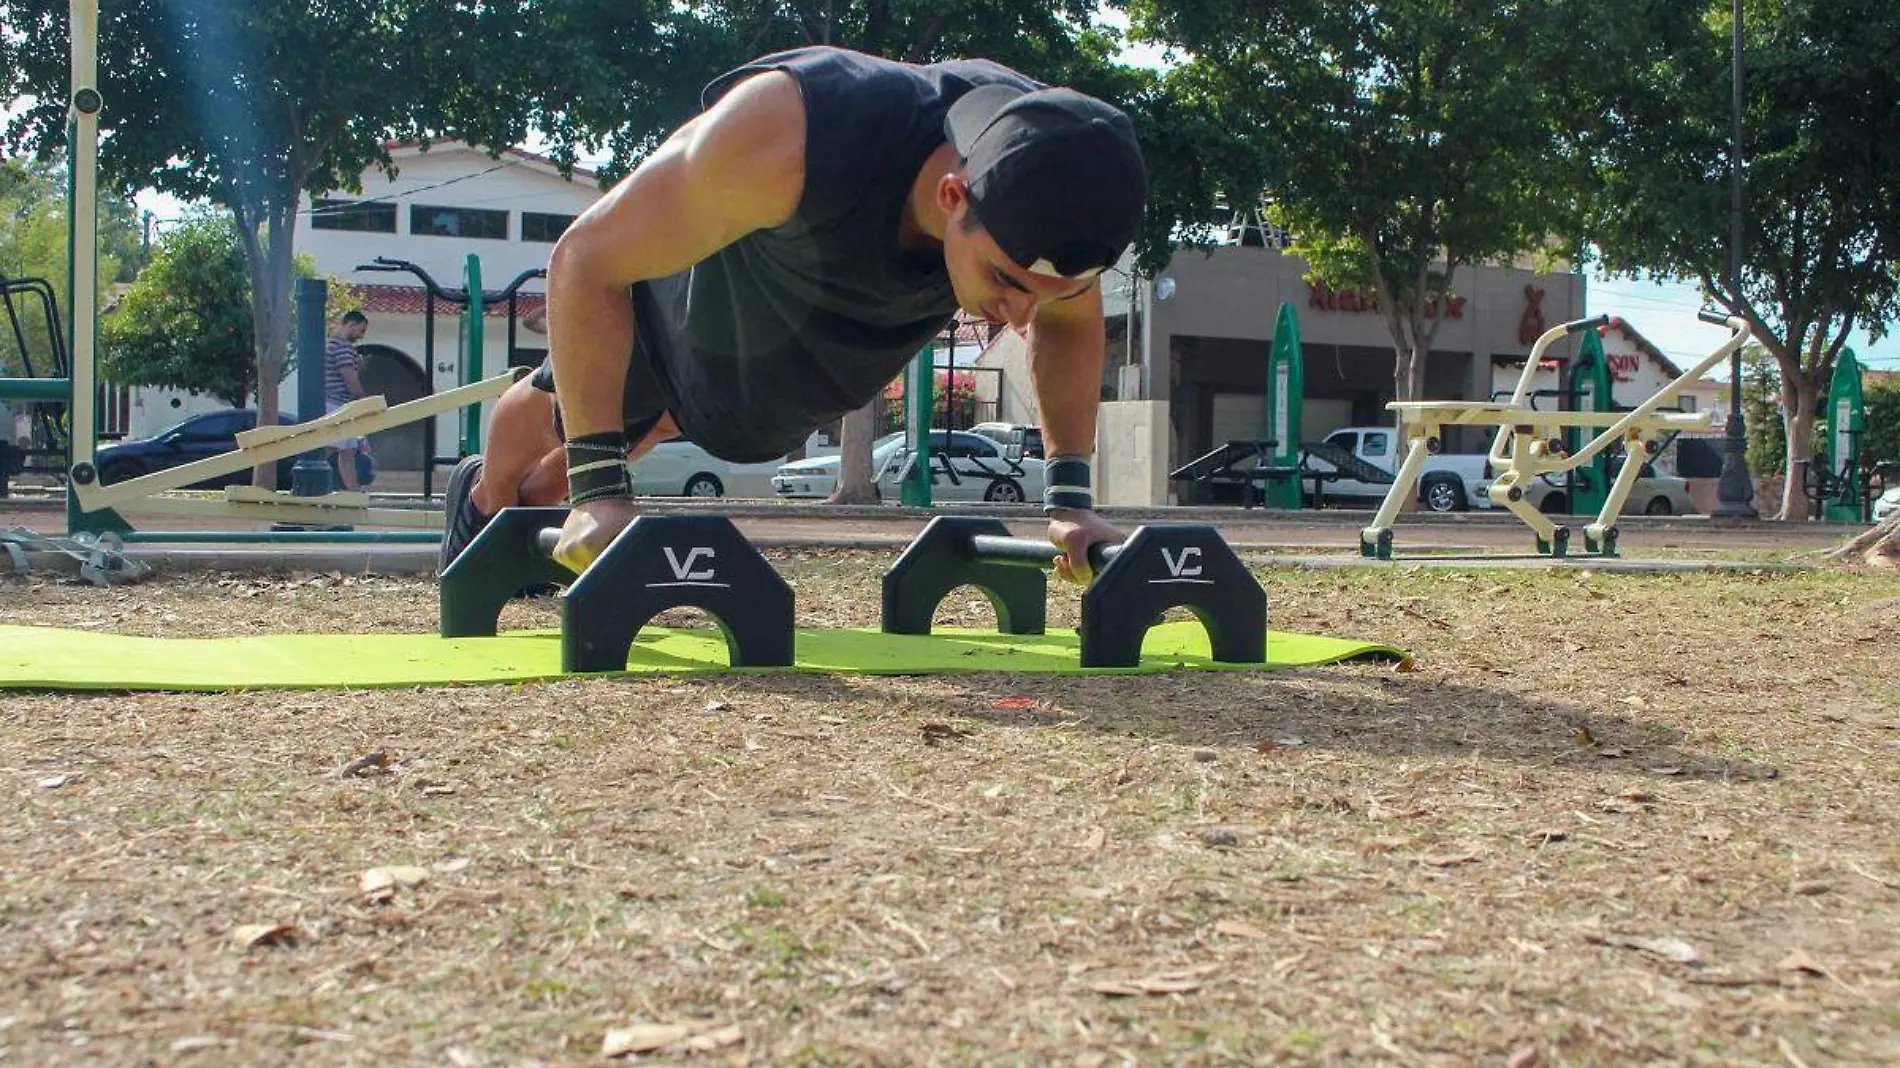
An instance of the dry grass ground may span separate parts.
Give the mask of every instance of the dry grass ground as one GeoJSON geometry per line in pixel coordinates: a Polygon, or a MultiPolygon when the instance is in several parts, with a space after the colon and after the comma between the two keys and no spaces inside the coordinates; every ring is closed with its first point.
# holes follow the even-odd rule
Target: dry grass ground
{"type": "MultiPolygon", "coordinates": [[[[694,1065],[1113,1064],[1863,1065],[1900,1063],[1900,637],[1900,578],[1876,574],[1629,576],[1265,571],[1276,627],[1390,640],[1417,652],[1415,672],[1370,663],[1288,673],[1087,679],[1013,676],[657,678],[417,691],[207,695],[0,694],[0,1051],[4,1064],[600,1064],[606,1040],[635,1060],[694,1065]],[[381,868],[394,884],[365,894],[363,873],[381,868]]],[[[17,578],[0,581],[0,620],[184,635],[293,630],[429,630],[432,583],[319,575],[296,581],[174,579],[115,591],[17,578]]],[[[871,625],[886,554],[778,554],[807,625],[871,625]]],[[[988,609],[957,593],[942,618],[986,622],[988,609]]],[[[549,622],[547,601],[511,607],[505,626],[549,622]]],[[[1074,592],[1052,595],[1056,623],[1074,621],[1074,592]]]]}

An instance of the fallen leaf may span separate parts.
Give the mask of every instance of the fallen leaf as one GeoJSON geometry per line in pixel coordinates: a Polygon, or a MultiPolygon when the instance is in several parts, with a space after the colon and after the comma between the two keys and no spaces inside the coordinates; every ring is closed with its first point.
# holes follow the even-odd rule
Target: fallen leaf
{"type": "Polygon", "coordinates": [[[1025,696],[1011,696],[994,699],[993,708],[999,710],[1024,710],[1036,708],[1037,702],[1036,698],[1025,696]]]}
{"type": "Polygon", "coordinates": [[[1078,848],[1091,851],[1099,850],[1105,845],[1107,837],[1105,828],[1098,826],[1090,829],[1077,844],[1078,848]]]}
{"type": "Polygon", "coordinates": [[[361,874],[359,885],[360,892],[373,902],[379,903],[390,900],[398,886],[413,886],[426,881],[430,877],[427,869],[414,866],[392,866],[368,869],[361,874]]]}
{"type": "Polygon", "coordinates": [[[1415,658],[1408,656],[1398,661],[1394,668],[1395,671],[1403,673],[1414,673],[1418,670],[1415,658]]]}
{"type": "Polygon", "coordinates": [[[1122,980],[1097,980],[1086,985],[1088,990],[1111,997],[1129,997],[1150,996],[1194,992],[1202,986],[1199,980],[1183,973],[1172,973],[1161,975],[1122,980]]]}
{"type": "Polygon", "coordinates": [[[1595,748],[1599,743],[1595,736],[1586,726],[1576,726],[1573,731],[1573,741],[1576,746],[1581,749],[1595,748]]]}
{"type": "Polygon", "coordinates": [[[604,1035],[601,1053],[604,1057],[613,1058],[632,1053],[647,1053],[672,1045],[689,1037],[695,1032],[695,1026],[687,1024],[640,1024],[625,1028],[608,1030],[604,1035]]]}
{"type": "Polygon", "coordinates": [[[714,700],[705,705],[703,711],[709,714],[730,711],[732,707],[728,702],[721,700],[714,700]]]}
{"type": "Polygon", "coordinates": [[[694,1052],[707,1052],[742,1043],[745,1039],[742,1031],[736,1024],[727,1026],[695,1035],[686,1040],[683,1045],[686,1050],[694,1052]]]}
{"type": "Polygon", "coordinates": [[[1100,887],[1074,886],[1070,888],[1071,896],[1085,900],[1100,901],[1108,899],[1112,894],[1111,889],[1100,887]]]}
{"type": "Polygon", "coordinates": [[[1712,843],[1721,843],[1731,839],[1734,830],[1726,824],[1718,823],[1711,823],[1698,826],[1691,833],[1712,843]]]}
{"type": "Polygon", "coordinates": [[[291,924],[252,924],[237,926],[231,933],[231,941],[241,949],[249,949],[261,946],[290,945],[309,936],[301,929],[291,924]]]}
{"type": "Polygon", "coordinates": [[[471,858],[461,857],[438,862],[433,866],[436,871],[443,874],[452,874],[467,869],[472,863],[471,858]]]}
{"type": "Polygon", "coordinates": [[[1201,834],[1202,842],[1210,847],[1221,848],[1234,848],[1240,846],[1241,838],[1239,832],[1232,828],[1222,827],[1215,827],[1204,830],[1201,834]]]}
{"type": "Polygon", "coordinates": [[[183,1036],[170,1042],[169,1051],[175,1054],[191,1052],[214,1047],[222,1044],[223,1040],[216,1036],[210,1035],[183,1036]]]}
{"type": "Polygon", "coordinates": [[[1815,896],[1827,893],[1833,889],[1830,882],[1814,880],[1797,882],[1791,885],[1790,892],[1798,896],[1815,896]]]}
{"type": "Polygon", "coordinates": [[[1646,699],[1638,695],[1628,695],[1621,699],[1622,703],[1631,707],[1641,709],[1645,709],[1649,707],[1646,699]]]}
{"type": "Polygon", "coordinates": [[[1664,776],[1678,776],[1683,774],[1683,769],[1672,766],[1660,766],[1647,769],[1652,773],[1664,776]]]}
{"type": "Polygon", "coordinates": [[[1266,754],[1274,753],[1280,749],[1278,743],[1271,739],[1266,739],[1256,744],[1255,748],[1259,753],[1266,754]]]}
{"type": "Polygon", "coordinates": [[[38,787],[44,789],[57,789],[76,781],[82,777],[82,773],[62,773],[38,780],[38,787]]]}
{"type": "Polygon", "coordinates": [[[1587,940],[1607,946],[1639,950],[1680,964],[1691,965],[1701,963],[1700,954],[1694,947],[1679,939],[1671,938],[1652,938],[1615,934],[1588,934],[1587,940]]]}
{"type": "Polygon", "coordinates": [[[343,765],[338,774],[340,778],[354,778],[374,770],[379,771],[386,770],[388,766],[387,754],[382,750],[355,758],[343,765]]]}
{"type": "Polygon", "coordinates": [[[940,745],[950,741],[972,737],[971,733],[943,723],[927,723],[922,728],[922,736],[926,745],[940,745]]]}
{"type": "Polygon", "coordinates": [[[1217,922],[1214,929],[1217,933],[1229,937],[1254,940],[1260,940],[1270,938],[1268,932],[1247,923],[1229,920],[1217,922]]]}
{"type": "Polygon", "coordinates": [[[1777,965],[1777,971],[1798,971],[1808,973],[1818,977],[1826,977],[1829,973],[1804,950],[1797,948],[1790,951],[1777,965]]]}
{"type": "Polygon", "coordinates": [[[1451,867],[1475,862],[1481,859],[1481,854],[1473,852],[1421,857],[1421,861],[1425,864],[1434,867],[1451,867]]]}
{"type": "Polygon", "coordinates": [[[1518,1049],[1513,1053],[1508,1063],[1510,1068],[1534,1068],[1541,1063],[1541,1057],[1539,1050],[1534,1046],[1526,1046],[1518,1049]]]}

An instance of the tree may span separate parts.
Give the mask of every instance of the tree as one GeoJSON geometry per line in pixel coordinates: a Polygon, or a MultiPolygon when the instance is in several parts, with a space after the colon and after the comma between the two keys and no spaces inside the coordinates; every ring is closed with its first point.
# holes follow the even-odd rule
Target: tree
{"type": "MultiPolygon", "coordinates": [[[[1178,46],[1193,57],[1177,76],[1183,94],[1220,114],[1219,126],[1257,147],[1245,160],[1267,171],[1263,194],[1317,283],[1372,291],[1394,342],[1397,399],[1414,399],[1422,393],[1426,360],[1463,266],[1501,261],[1544,246],[1564,225],[1562,191],[1575,173],[1553,131],[1553,116],[1572,106],[1543,64],[1560,50],[1541,17],[1550,0],[1403,0],[1374,4],[1342,4],[1326,0],[1130,0],[1131,18],[1141,38],[1178,46]]],[[[1229,184],[1242,208],[1244,186],[1229,184]]]]}
{"type": "Polygon", "coordinates": [[[1779,412],[1788,443],[1782,517],[1804,516],[1795,465],[1812,457],[1813,428],[1839,352],[1856,326],[1877,334],[1900,313],[1900,140],[1900,71],[1891,60],[1900,48],[1900,7],[1885,0],[1748,0],[1745,5],[1744,122],[1745,229],[1739,281],[1730,268],[1731,5],[1725,1],[1691,7],[1700,18],[1656,33],[1654,19],[1671,5],[1623,9],[1618,83],[1579,79],[1575,88],[1600,118],[1584,136],[1598,171],[1587,231],[1605,268],[1613,273],[1664,277],[1696,282],[1710,301],[1747,320],[1785,382],[1779,412]]]}
{"type": "MultiPolygon", "coordinates": [[[[67,253],[66,167],[60,158],[39,162],[24,158],[0,159],[0,277],[12,279],[35,278],[47,280],[63,309],[70,277],[67,253]]],[[[131,279],[140,261],[140,236],[133,204],[122,197],[101,197],[99,204],[100,257],[98,275],[102,287],[131,279]]],[[[51,375],[53,364],[47,325],[30,302],[14,301],[28,348],[25,355],[38,375],[51,375]]],[[[0,374],[14,376],[26,373],[10,326],[0,332],[0,374]]]]}
{"type": "MultiPolygon", "coordinates": [[[[152,187],[190,201],[210,200],[231,212],[249,280],[260,422],[272,424],[288,355],[294,251],[291,229],[300,198],[350,186],[369,165],[391,166],[385,146],[391,139],[467,128],[478,144],[506,145],[483,135],[520,132],[511,97],[504,79],[518,72],[503,59],[520,41],[507,20],[538,4],[470,5],[448,0],[369,0],[351,5],[311,5],[295,0],[256,0],[234,5],[212,0],[105,0],[100,6],[100,86],[103,93],[101,187],[122,192],[152,187]]],[[[62,145],[68,96],[68,0],[1,0],[0,95],[10,102],[30,101],[7,128],[6,140],[49,156],[62,145]]],[[[259,484],[274,482],[274,465],[258,468],[259,484]]]]}

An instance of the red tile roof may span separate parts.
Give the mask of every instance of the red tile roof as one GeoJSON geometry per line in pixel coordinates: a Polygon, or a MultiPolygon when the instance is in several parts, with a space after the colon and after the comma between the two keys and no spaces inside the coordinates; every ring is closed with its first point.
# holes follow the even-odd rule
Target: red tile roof
{"type": "MultiPolygon", "coordinates": [[[[367,314],[423,315],[425,308],[425,290],[419,286],[356,284],[351,287],[362,302],[362,310],[367,314]]],[[[517,317],[523,317],[544,305],[545,297],[541,293],[517,292],[515,299],[517,317]]],[[[508,310],[508,301],[491,296],[484,299],[484,318],[505,318],[508,310]]],[[[456,317],[462,313],[462,305],[438,299],[435,308],[436,317],[456,317]]]]}

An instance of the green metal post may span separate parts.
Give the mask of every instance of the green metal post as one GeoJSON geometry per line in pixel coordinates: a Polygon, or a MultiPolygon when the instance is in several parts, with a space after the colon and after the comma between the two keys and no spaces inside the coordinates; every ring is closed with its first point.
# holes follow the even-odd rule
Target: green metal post
{"type": "Polygon", "coordinates": [[[1871,520],[1861,488],[1860,447],[1866,424],[1862,368],[1852,349],[1843,349],[1838,357],[1831,382],[1826,411],[1826,459],[1833,489],[1823,507],[1823,517],[1826,521],[1858,524],[1871,520]]]}
{"type": "MultiPolygon", "coordinates": [[[[469,385],[481,379],[483,356],[483,295],[479,257],[469,253],[465,264],[464,285],[468,298],[463,314],[461,376],[459,385],[469,385]]],[[[473,455],[481,452],[482,404],[472,404],[464,412],[462,455],[473,455]]]]}
{"type": "MultiPolygon", "coordinates": [[[[1609,412],[1614,410],[1611,371],[1598,330],[1587,330],[1583,334],[1577,357],[1570,364],[1567,402],[1571,411],[1609,412]]],[[[1569,513],[1576,515],[1596,515],[1607,500],[1610,481],[1609,458],[1606,450],[1599,453],[1587,464],[1575,470],[1570,480],[1569,513]]],[[[1571,428],[1565,431],[1566,448],[1573,452],[1583,448],[1588,436],[1595,436],[1594,428],[1571,428]]]]}
{"type": "MultiPolygon", "coordinates": [[[[1266,437],[1273,441],[1271,464],[1277,467],[1298,467],[1301,448],[1303,390],[1303,353],[1296,312],[1289,301],[1281,305],[1272,342],[1266,393],[1266,437]]],[[[1301,482],[1296,478],[1267,482],[1264,489],[1264,504],[1268,507],[1296,510],[1302,505],[1301,482]]]]}
{"type": "Polygon", "coordinates": [[[907,416],[906,437],[912,459],[909,474],[901,486],[901,501],[906,507],[930,507],[932,503],[932,482],[930,474],[930,436],[933,408],[934,346],[926,345],[912,361],[907,371],[905,392],[907,416]]]}

